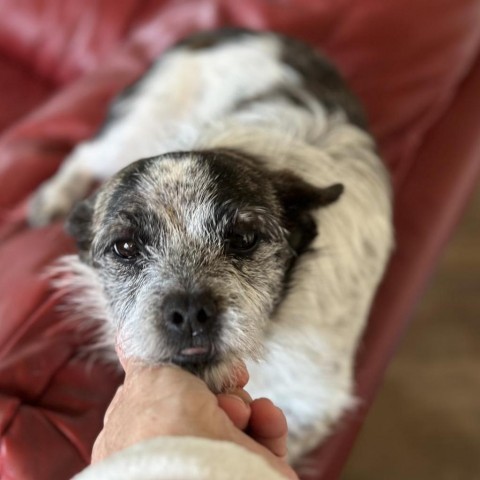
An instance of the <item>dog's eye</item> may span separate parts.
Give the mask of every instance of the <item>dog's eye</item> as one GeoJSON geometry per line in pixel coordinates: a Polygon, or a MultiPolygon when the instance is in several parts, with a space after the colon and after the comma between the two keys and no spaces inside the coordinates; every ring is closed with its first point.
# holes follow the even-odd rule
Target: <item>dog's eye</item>
{"type": "Polygon", "coordinates": [[[131,259],[138,255],[138,249],[137,245],[134,241],[130,239],[120,240],[115,242],[112,247],[114,253],[119,257],[125,259],[131,259]]]}
{"type": "Polygon", "coordinates": [[[257,247],[259,242],[259,238],[257,234],[253,232],[243,233],[238,233],[232,232],[225,240],[225,245],[227,253],[236,254],[246,254],[250,253],[257,247]]]}

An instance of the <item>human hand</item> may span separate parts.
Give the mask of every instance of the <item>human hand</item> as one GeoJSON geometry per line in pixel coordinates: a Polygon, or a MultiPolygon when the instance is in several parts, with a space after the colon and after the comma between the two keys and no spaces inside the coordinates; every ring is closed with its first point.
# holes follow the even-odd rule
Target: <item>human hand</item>
{"type": "Polygon", "coordinates": [[[92,454],[92,462],[97,462],[118,451],[145,440],[160,436],[195,436],[235,443],[263,457],[276,470],[291,480],[299,478],[285,461],[287,426],[284,414],[267,399],[251,400],[250,396],[242,389],[248,379],[248,375],[244,369],[240,369],[237,376],[237,389],[231,393],[215,396],[201,380],[178,367],[165,365],[155,366],[148,366],[134,362],[123,362],[126,375],[123,386],[119,388],[106,413],[103,428],[95,443],[92,454]]]}

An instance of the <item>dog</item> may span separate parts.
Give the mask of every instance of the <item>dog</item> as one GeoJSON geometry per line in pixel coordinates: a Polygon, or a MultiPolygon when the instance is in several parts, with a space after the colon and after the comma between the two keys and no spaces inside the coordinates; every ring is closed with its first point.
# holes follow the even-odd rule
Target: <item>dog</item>
{"type": "Polygon", "coordinates": [[[279,34],[238,29],[226,29],[194,34],[168,50],[137,83],[125,90],[112,104],[106,121],[96,137],[77,146],[53,178],[40,187],[29,204],[29,222],[39,227],[68,214],[67,230],[77,241],[79,254],[63,260],[68,274],[63,286],[77,291],[77,301],[90,317],[103,322],[101,344],[117,344],[125,356],[140,358],[149,363],[175,363],[202,377],[215,392],[224,385],[234,364],[245,360],[250,373],[249,392],[255,397],[268,396],[285,412],[289,426],[289,459],[294,462],[325,438],[344,411],[355,406],[353,371],[355,352],[375,292],[384,272],[393,244],[390,182],[358,102],[334,67],[325,58],[302,43],[279,34]],[[105,182],[91,197],[82,200],[97,181],[105,182]]]}

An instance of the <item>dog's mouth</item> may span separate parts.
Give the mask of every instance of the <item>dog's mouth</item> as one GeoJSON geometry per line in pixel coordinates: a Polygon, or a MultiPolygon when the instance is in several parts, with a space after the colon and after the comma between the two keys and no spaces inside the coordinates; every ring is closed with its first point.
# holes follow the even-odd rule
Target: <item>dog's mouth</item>
{"type": "Polygon", "coordinates": [[[211,345],[206,346],[194,346],[181,349],[179,352],[172,357],[172,363],[187,369],[193,372],[197,372],[209,366],[211,366],[218,362],[218,356],[211,345]]]}
{"type": "Polygon", "coordinates": [[[211,354],[211,349],[207,347],[191,347],[180,350],[180,352],[173,357],[173,362],[180,365],[195,364],[202,363],[206,363],[210,360],[211,354]]]}

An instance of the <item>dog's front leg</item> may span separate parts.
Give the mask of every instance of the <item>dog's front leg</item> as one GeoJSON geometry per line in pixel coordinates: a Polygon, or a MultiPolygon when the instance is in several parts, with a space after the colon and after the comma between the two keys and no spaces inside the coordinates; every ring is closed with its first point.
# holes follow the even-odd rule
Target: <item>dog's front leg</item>
{"type": "Polygon", "coordinates": [[[91,145],[87,143],[78,146],[66,160],[55,175],[49,180],[44,183],[34,194],[30,200],[28,211],[28,220],[31,225],[37,227],[45,226],[55,220],[64,218],[70,211],[76,202],[86,196],[95,181],[95,177],[88,165],[84,160],[88,150],[91,149],[91,145]]]}

